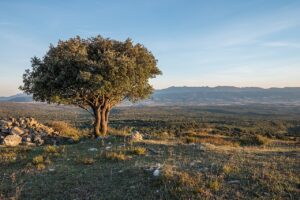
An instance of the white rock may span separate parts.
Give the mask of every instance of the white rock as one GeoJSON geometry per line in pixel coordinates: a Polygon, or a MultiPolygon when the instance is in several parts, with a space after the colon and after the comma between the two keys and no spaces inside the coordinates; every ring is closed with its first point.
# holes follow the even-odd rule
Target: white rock
{"type": "Polygon", "coordinates": [[[2,120],[0,120],[0,126],[11,126],[12,124],[13,123],[8,121],[2,120]]]}
{"type": "Polygon", "coordinates": [[[25,133],[26,132],[22,129],[18,127],[13,127],[10,132],[10,134],[12,134],[21,135],[25,133]]]}
{"type": "Polygon", "coordinates": [[[3,144],[7,146],[17,146],[21,143],[22,139],[20,136],[16,135],[9,135],[5,137],[3,141],[3,144]]]}
{"type": "Polygon", "coordinates": [[[143,140],[143,135],[141,134],[137,131],[130,136],[130,137],[132,141],[139,141],[143,140]]]}
{"type": "Polygon", "coordinates": [[[158,177],[160,175],[160,171],[161,170],[157,169],[155,171],[154,169],[153,176],[158,177]]]}
{"type": "Polygon", "coordinates": [[[96,148],[89,148],[88,151],[93,151],[91,152],[98,151],[98,149],[96,148]]]}

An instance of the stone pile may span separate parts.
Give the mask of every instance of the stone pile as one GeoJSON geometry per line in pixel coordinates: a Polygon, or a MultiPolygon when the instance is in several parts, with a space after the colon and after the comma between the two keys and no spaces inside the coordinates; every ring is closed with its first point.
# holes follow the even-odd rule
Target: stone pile
{"type": "Polygon", "coordinates": [[[19,119],[11,118],[7,120],[0,119],[0,144],[8,146],[16,146],[20,144],[31,145],[35,145],[39,146],[45,144],[54,144],[58,143],[59,137],[60,134],[49,127],[40,123],[36,119],[29,117],[31,118],[17,118],[19,119]]]}

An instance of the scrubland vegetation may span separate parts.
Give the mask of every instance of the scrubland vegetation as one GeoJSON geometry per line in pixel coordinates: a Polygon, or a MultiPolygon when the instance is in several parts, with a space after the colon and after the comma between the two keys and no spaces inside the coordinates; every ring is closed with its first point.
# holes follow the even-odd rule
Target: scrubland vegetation
{"type": "Polygon", "coordinates": [[[24,116],[32,116],[56,129],[64,130],[64,137],[76,137],[78,141],[71,145],[33,147],[29,146],[7,147],[0,147],[0,199],[142,199],[199,199],[298,199],[300,187],[300,145],[299,140],[300,108],[291,106],[274,106],[258,105],[240,106],[164,107],[131,107],[117,108],[112,111],[109,131],[111,135],[100,140],[90,140],[89,135],[92,121],[87,114],[72,107],[57,106],[40,104],[26,104],[0,103],[0,118],[24,116]],[[144,135],[143,141],[134,142],[128,139],[129,134],[134,131],[138,131],[144,135]]]}

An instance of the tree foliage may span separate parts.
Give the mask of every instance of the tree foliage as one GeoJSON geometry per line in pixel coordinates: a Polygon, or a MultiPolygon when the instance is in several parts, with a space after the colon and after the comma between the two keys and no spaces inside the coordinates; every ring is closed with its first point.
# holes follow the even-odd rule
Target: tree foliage
{"type": "Polygon", "coordinates": [[[111,108],[126,99],[134,102],[148,97],[152,93],[153,88],[149,83],[149,78],[154,78],[161,73],[157,66],[157,61],[151,52],[141,44],[135,44],[129,39],[123,42],[97,36],[92,38],[84,39],[78,37],[70,39],[66,41],[59,41],[57,46],[50,45],[49,49],[45,56],[41,59],[36,57],[32,57],[32,70],[26,70],[23,76],[23,84],[20,88],[28,94],[33,94],[33,100],[51,103],[58,103],[75,105],[92,112],[95,119],[95,135],[106,134],[107,130],[108,115],[111,108]]]}

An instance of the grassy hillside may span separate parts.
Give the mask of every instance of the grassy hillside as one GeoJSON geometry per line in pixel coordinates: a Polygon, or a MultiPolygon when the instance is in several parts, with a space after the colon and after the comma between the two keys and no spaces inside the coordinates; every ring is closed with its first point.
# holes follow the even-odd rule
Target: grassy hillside
{"type": "Polygon", "coordinates": [[[235,106],[162,107],[131,107],[117,108],[111,113],[110,136],[100,141],[92,140],[86,137],[92,122],[88,114],[76,108],[41,104],[0,103],[0,118],[27,116],[35,117],[41,122],[50,124],[54,121],[64,121],[77,127],[82,136],[79,142],[71,145],[32,147],[27,146],[9,147],[0,146],[0,199],[142,199],[199,199],[297,199],[300,194],[300,145],[299,140],[300,108],[296,106],[267,106],[263,105],[235,106]],[[128,141],[129,134],[135,130],[140,131],[144,136],[144,140],[137,142],[128,141]]]}
{"type": "Polygon", "coordinates": [[[221,143],[222,139],[215,136],[205,136],[212,139],[194,144],[188,144],[175,138],[149,139],[131,144],[125,143],[122,136],[113,136],[101,142],[86,140],[78,144],[62,146],[52,149],[48,147],[36,147],[0,148],[1,169],[0,178],[0,197],[4,199],[8,198],[23,199],[141,199],[195,199],[297,199],[299,195],[300,174],[299,165],[299,144],[292,142],[273,141],[265,147],[245,147],[233,146],[229,143],[221,143]],[[153,172],[159,167],[159,176],[154,176],[153,172]]]}

